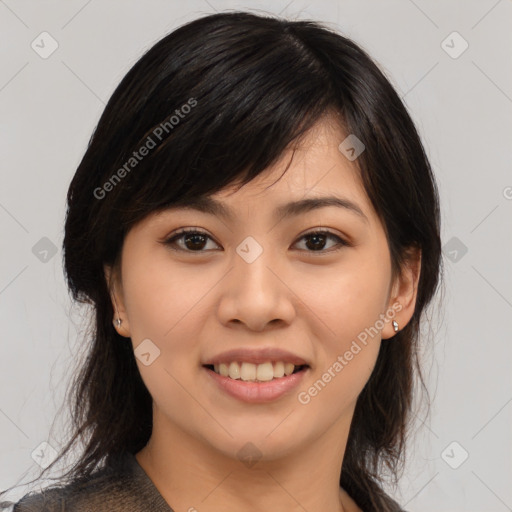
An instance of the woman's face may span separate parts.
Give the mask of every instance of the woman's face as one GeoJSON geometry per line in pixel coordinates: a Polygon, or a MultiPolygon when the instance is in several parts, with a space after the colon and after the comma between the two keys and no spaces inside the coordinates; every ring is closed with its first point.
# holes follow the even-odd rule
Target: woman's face
{"type": "Polygon", "coordinates": [[[278,181],[292,153],[238,191],[229,188],[211,197],[230,215],[178,208],[151,215],[132,228],[125,238],[115,294],[115,306],[124,323],[118,332],[131,338],[141,375],[154,401],[154,428],[183,435],[231,458],[244,457],[244,450],[254,450],[261,458],[272,459],[305,449],[329,434],[338,439],[341,432],[348,432],[355,404],[375,365],[382,339],[393,336],[392,320],[397,319],[401,329],[413,313],[413,288],[391,282],[391,261],[385,234],[361,183],[354,165],[337,149],[343,138],[338,129],[324,121],[311,130],[282,179],[278,181]],[[303,200],[337,197],[342,205],[299,207],[303,200]],[[183,228],[201,233],[170,240],[183,228]],[[308,365],[296,374],[280,376],[300,364],[308,365]]]}

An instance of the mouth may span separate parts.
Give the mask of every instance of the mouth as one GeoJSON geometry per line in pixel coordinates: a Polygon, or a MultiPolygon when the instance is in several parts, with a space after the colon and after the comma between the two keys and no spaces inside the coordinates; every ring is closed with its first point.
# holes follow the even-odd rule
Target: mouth
{"type": "Polygon", "coordinates": [[[310,367],[306,364],[296,365],[292,363],[280,361],[268,361],[260,364],[238,361],[233,361],[228,363],[210,364],[203,365],[203,367],[223,377],[244,382],[268,382],[285,378],[304,371],[310,367]]]}
{"type": "Polygon", "coordinates": [[[210,379],[219,390],[231,397],[243,402],[255,404],[260,404],[272,402],[288,396],[303,383],[311,366],[305,364],[295,365],[291,362],[269,361],[259,364],[244,362],[233,361],[229,363],[209,364],[202,365],[210,379]]]}

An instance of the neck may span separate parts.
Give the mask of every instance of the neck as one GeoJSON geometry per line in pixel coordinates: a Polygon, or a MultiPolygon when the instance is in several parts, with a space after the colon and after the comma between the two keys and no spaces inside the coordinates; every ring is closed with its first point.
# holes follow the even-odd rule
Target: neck
{"type": "Polygon", "coordinates": [[[324,511],[351,512],[360,510],[350,498],[340,487],[340,472],[350,424],[340,421],[318,438],[278,458],[274,458],[266,452],[266,444],[241,443],[242,449],[235,458],[228,453],[222,453],[200,439],[191,436],[173,424],[166,422],[155,413],[153,435],[145,448],[135,455],[137,460],[171,508],[178,510],[209,512],[218,512],[227,510],[250,510],[256,512],[272,510],[292,512],[317,512],[324,511]]]}

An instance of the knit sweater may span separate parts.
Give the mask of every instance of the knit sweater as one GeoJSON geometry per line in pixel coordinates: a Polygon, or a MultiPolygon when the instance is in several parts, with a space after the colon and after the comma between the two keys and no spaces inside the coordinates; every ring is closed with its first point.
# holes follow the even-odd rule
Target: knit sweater
{"type": "MultiPolygon", "coordinates": [[[[174,512],[172,508],[167,504],[149,477],[139,464],[134,455],[128,452],[123,452],[113,463],[94,472],[92,476],[81,481],[55,488],[46,489],[34,494],[27,494],[13,506],[12,512],[113,512],[117,511],[130,512],[174,512]]],[[[406,512],[396,502],[396,511],[406,512]]]]}
{"type": "Polygon", "coordinates": [[[111,512],[115,511],[132,512],[173,512],[136,459],[134,455],[125,451],[112,465],[100,469],[91,476],[82,482],[73,483],[60,488],[45,490],[33,495],[26,495],[14,505],[13,512],[111,512]]]}

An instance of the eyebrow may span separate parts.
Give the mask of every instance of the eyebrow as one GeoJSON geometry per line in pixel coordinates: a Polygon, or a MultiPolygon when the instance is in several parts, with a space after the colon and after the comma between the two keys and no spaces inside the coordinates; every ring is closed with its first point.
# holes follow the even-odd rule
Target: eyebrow
{"type": "MultiPolygon", "coordinates": [[[[274,217],[279,218],[288,218],[292,216],[296,216],[317,209],[327,207],[336,207],[344,209],[355,214],[368,223],[368,219],[359,206],[348,199],[334,196],[326,196],[322,197],[307,198],[286,203],[275,208],[274,213],[274,217]]],[[[197,211],[218,216],[231,221],[235,218],[235,214],[230,207],[215,199],[207,196],[190,199],[185,203],[176,205],[170,208],[180,208],[197,210],[197,211]]]]}

